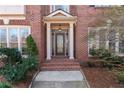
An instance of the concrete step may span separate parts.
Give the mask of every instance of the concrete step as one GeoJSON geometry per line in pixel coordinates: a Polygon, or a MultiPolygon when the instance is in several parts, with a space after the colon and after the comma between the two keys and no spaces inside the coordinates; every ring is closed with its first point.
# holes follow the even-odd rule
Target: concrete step
{"type": "Polygon", "coordinates": [[[32,88],[87,88],[87,85],[85,81],[37,81],[33,82],[32,88]]]}

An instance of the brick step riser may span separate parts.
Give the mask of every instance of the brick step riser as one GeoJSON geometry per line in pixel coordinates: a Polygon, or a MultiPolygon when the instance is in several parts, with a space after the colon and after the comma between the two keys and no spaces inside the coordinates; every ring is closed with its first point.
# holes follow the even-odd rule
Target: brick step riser
{"type": "Polygon", "coordinates": [[[45,63],[40,65],[45,66],[60,66],[58,65],[66,66],[79,66],[79,64],[72,64],[74,63],[70,64],[72,63],[68,64],[62,64],[56,63],[58,64],[51,63],[47,63],[45,64],[45,63]]]}
{"type": "Polygon", "coordinates": [[[77,70],[77,71],[81,69],[41,69],[41,71],[73,71],[77,70]]]}
{"type": "Polygon", "coordinates": [[[46,62],[79,62],[77,60],[73,60],[65,59],[66,60],[62,59],[53,59],[51,60],[46,60],[46,62]]]}
{"type": "Polygon", "coordinates": [[[63,70],[67,70],[65,69],[70,70],[75,70],[75,69],[79,70],[80,68],[80,66],[45,66],[41,67],[41,70],[59,70],[57,69],[63,70]]]}
{"type": "Polygon", "coordinates": [[[61,70],[80,70],[80,68],[78,67],[64,68],[66,67],[61,68],[63,67],[59,68],[52,68],[44,67],[40,69],[43,71],[52,71],[56,70],[54,71],[61,70]]]}
{"type": "Polygon", "coordinates": [[[41,70],[46,71],[59,71],[72,70],[79,70],[80,69],[80,65],[76,60],[62,59],[53,59],[51,60],[46,60],[46,62],[41,64],[41,70]]]}
{"type": "Polygon", "coordinates": [[[54,60],[50,61],[46,61],[47,63],[54,62],[58,63],[57,62],[59,63],[62,62],[77,62],[75,61],[65,61],[61,60],[57,61],[59,60],[55,61],[57,60],[53,61],[54,60]]]}
{"type": "Polygon", "coordinates": [[[70,68],[77,67],[79,68],[81,66],[63,66],[65,65],[59,66],[61,65],[57,66],[58,65],[54,66],[43,66],[40,68],[45,68],[43,67],[50,68],[62,68],[60,67],[65,68],[63,67],[68,68],[66,67],[70,68]]]}

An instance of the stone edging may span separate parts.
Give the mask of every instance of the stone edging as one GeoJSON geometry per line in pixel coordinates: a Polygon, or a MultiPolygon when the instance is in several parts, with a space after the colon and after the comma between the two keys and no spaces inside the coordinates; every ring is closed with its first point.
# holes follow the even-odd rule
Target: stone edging
{"type": "Polygon", "coordinates": [[[90,86],[86,78],[82,69],[79,71],[81,72],[83,76],[85,81],[86,81],[87,87],[90,88],[90,86]]]}
{"type": "Polygon", "coordinates": [[[28,88],[31,88],[32,86],[32,84],[35,78],[38,74],[40,71],[38,70],[33,77],[30,84],[28,88]]]}

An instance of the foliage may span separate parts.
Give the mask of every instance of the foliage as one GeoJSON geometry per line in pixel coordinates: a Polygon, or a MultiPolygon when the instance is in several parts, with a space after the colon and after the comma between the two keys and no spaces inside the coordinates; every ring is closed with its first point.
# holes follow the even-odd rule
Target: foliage
{"type": "Polygon", "coordinates": [[[89,67],[95,67],[95,63],[94,62],[88,61],[87,63],[89,67]]]}
{"type": "Polygon", "coordinates": [[[21,54],[17,49],[13,48],[0,48],[0,56],[5,55],[6,55],[6,63],[9,62],[7,63],[16,64],[17,62],[21,62],[22,59],[21,54]]]}
{"type": "Polygon", "coordinates": [[[101,58],[102,59],[106,57],[110,57],[111,55],[111,54],[108,50],[104,49],[90,49],[90,53],[89,51],[90,55],[101,58]]]}
{"type": "Polygon", "coordinates": [[[3,72],[0,74],[4,75],[4,76],[7,80],[12,82],[22,80],[20,79],[24,79],[27,72],[32,69],[35,69],[37,65],[37,61],[36,57],[32,57],[34,56],[28,58],[22,59],[22,62],[18,64],[14,65],[10,64],[6,64],[4,68],[3,68],[1,72],[3,72]]]}
{"type": "Polygon", "coordinates": [[[105,67],[109,69],[110,70],[115,66],[109,61],[101,61],[102,68],[103,67],[105,67]]]}
{"type": "Polygon", "coordinates": [[[124,63],[124,58],[114,55],[111,54],[108,50],[102,49],[91,49],[90,52],[91,55],[96,57],[96,56],[104,61],[100,61],[102,66],[102,67],[106,67],[111,70],[116,64],[121,65],[119,64],[123,65],[124,63]]]}
{"type": "Polygon", "coordinates": [[[31,35],[29,35],[26,40],[27,48],[28,54],[31,55],[37,55],[38,53],[37,47],[36,44],[31,35]]]}
{"type": "Polygon", "coordinates": [[[118,72],[116,75],[119,83],[123,83],[124,85],[124,71],[120,71],[122,72],[118,72]]]}
{"type": "Polygon", "coordinates": [[[11,88],[11,84],[7,82],[0,82],[0,88],[11,88]]]}

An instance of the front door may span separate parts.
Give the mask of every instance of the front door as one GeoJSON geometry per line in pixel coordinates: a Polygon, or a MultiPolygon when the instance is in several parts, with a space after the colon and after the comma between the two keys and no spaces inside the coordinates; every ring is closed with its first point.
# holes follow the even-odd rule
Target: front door
{"type": "Polygon", "coordinates": [[[68,56],[68,32],[66,31],[62,31],[60,32],[56,30],[54,31],[52,31],[52,56],[68,56]]]}
{"type": "Polygon", "coordinates": [[[65,44],[64,46],[65,42],[64,33],[57,33],[56,36],[56,54],[59,55],[64,55],[64,51],[65,49],[64,50],[65,46],[64,48],[65,44]]]}

